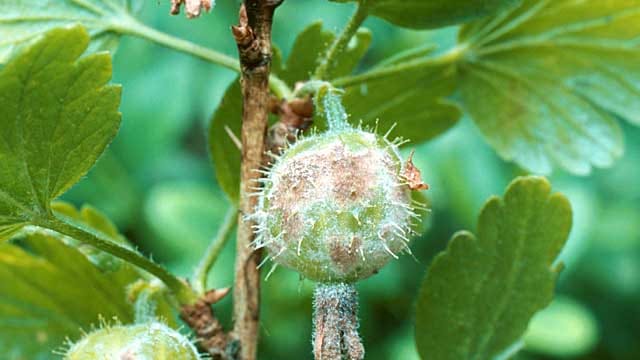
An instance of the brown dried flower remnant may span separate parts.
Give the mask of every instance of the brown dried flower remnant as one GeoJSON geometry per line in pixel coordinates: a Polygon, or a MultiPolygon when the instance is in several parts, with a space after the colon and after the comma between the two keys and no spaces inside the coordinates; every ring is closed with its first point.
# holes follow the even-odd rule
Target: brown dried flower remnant
{"type": "Polygon", "coordinates": [[[413,164],[412,159],[415,151],[412,151],[407,160],[405,166],[404,173],[404,177],[407,181],[408,186],[410,189],[415,191],[426,190],[429,188],[428,184],[423,182],[420,170],[413,164]]]}
{"type": "Polygon", "coordinates": [[[176,15],[180,13],[180,9],[183,4],[185,6],[186,14],[187,18],[192,19],[200,16],[202,8],[203,9],[208,12],[210,11],[213,5],[214,1],[210,0],[171,0],[171,8],[170,12],[172,15],[176,15]]]}
{"type": "Polygon", "coordinates": [[[313,103],[310,98],[294,99],[289,101],[283,100],[281,101],[273,98],[270,107],[270,112],[279,116],[280,120],[270,127],[267,136],[267,149],[272,153],[278,155],[290,144],[296,141],[297,137],[311,126],[313,118],[313,103]]]}

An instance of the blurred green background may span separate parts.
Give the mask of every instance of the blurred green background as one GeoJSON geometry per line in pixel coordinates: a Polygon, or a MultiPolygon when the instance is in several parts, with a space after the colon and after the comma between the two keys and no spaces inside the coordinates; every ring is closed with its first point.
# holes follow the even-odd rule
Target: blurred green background
{"type": "MultiPolygon", "coordinates": [[[[114,82],[123,84],[123,124],[118,137],[90,174],[64,198],[77,204],[90,203],[108,214],[131,241],[179,274],[189,275],[230,205],[216,183],[207,149],[206,128],[210,118],[235,73],[138,39],[124,38],[115,56],[114,82]]],[[[626,154],[612,169],[598,170],[586,178],[556,172],[551,178],[555,190],[566,193],[574,207],[574,227],[568,244],[561,257],[567,265],[559,280],[558,297],[551,306],[533,319],[518,359],[640,359],[640,129],[625,125],[626,154]]],[[[360,283],[362,331],[368,359],[418,359],[413,342],[413,300],[432,256],[443,249],[454,231],[475,228],[476,217],[486,198],[500,193],[521,170],[502,161],[485,143],[469,119],[464,119],[454,129],[427,144],[416,145],[415,161],[432,189],[428,191],[433,211],[427,220],[430,229],[411,246],[416,259],[406,256],[390,264],[379,274],[360,283]]],[[[261,359],[311,359],[311,296],[314,285],[288,270],[279,269],[263,284],[261,359]]],[[[212,13],[194,21],[168,16],[168,2],[148,1],[141,10],[140,17],[151,26],[235,56],[236,49],[228,28],[236,22],[237,1],[221,1],[212,13]]],[[[287,55],[297,33],[310,23],[322,19],[326,28],[338,31],[351,12],[350,6],[319,1],[290,0],[277,11],[273,42],[287,55]],[[307,19],[300,14],[314,14],[307,19]]],[[[402,30],[372,18],[364,25],[373,31],[373,44],[361,66],[366,67],[400,50],[435,42],[445,48],[455,40],[455,27],[433,32],[402,30]]],[[[219,287],[232,285],[234,245],[231,241],[213,271],[210,286],[219,287]]],[[[218,307],[218,315],[229,325],[231,300],[227,298],[218,307]]]]}

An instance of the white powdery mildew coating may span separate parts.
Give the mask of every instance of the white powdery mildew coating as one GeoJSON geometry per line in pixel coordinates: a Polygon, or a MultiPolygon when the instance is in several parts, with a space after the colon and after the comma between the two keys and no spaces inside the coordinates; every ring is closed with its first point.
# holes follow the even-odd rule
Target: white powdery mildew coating
{"type": "Polygon", "coordinates": [[[124,326],[120,325],[101,329],[89,334],[71,347],[65,356],[65,360],[87,359],[108,360],[170,360],[174,359],[191,360],[198,360],[200,357],[194,345],[184,336],[160,322],[149,322],[149,323],[124,326]]]}
{"type": "Polygon", "coordinates": [[[410,236],[410,219],[416,215],[412,211],[409,188],[404,184],[402,162],[396,147],[384,138],[372,133],[357,129],[348,129],[313,136],[299,141],[290,148],[276,161],[264,182],[264,188],[260,194],[258,209],[252,217],[257,223],[257,246],[267,248],[273,261],[296,270],[307,278],[325,282],[350,282],[370,276],[401,252],[408,249],[408,240],[410,236]]]}
{"type": "Polygon", "coordinates": [[[359,323],[358,318],[358,305],[357,292],[353,284],[319,284],[314,293],[314,328],[313,339],[314,355],[316,359],[345,359],[360,360],[364,358],[364,348],[361,342],[358,332],[359,323]]]}

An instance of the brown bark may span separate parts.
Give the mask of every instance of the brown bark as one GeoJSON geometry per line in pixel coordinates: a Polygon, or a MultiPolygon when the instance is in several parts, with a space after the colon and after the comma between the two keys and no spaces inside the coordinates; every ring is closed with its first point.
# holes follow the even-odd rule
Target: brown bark
{"type": "Polygon", "coordinates": [[[186,305],[182,307],[180,316],[193,330],[196,335],[199,347],[211,355],[212,359],[229,360],[234,359],[236,355],[234,347],[230,346],[228,334],[227,334],[213,312],[212,305],[218,302],[229,292],[229,288],[213,290],[208,292],[194,304],[190,305],[186,305]]]}
{"type": "Polygon", "coordinates": [[[232,336],[240,347],[238,360],[256,360],[259,329],[259,310],[260,276],[257,266],[260,260],[260,253],[253,250],[251,244],[254,238],[251,221],[246,220],[244,216],[254,211],[257,199],[248,195],[252,193],[251,187],[255,186],[259,173],[255,170],[261,167],[265,144],[269,106],[269,79],[271,56],[271,29],[274,10],[283,0],[245,0],[240,12],[239,25],[232,28],[238,46],[241,68],[241,78],[243,98],[243,113],[241,137],[242,149],[240,215],[238,220],[236,270],[233,295],[234,299],[234,327],[232,336]]]}

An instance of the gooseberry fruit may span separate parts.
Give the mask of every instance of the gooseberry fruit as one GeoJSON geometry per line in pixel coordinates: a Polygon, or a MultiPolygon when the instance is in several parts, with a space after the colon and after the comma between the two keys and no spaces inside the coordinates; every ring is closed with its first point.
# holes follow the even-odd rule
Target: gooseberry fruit
{"type": "Polygon", "coordinates": [[[160,322],[150,321],[152,322],[125,326],[121,325],[103,328],[90,333],[72,346],[65,355],[65,360],[82,360],[91,359],[114,360],[197,360],[201,359],[194,345],[184,336],[160,322]]]}
{"type": "Polygon", "coordinates": [[[416,216],[412,209],[410,190],[403,175],[404,167],[397,146],[384,136],[348,126],[342,126],[297,141],[279,156],[266,174],[259,197],[257,210],[253,216],[257,224],[256,247],[266,247],[273,262],[295,270],[304,277],[321,282],[354,282],[372,275],[403,250],[407,250],[411,230],[410,221],[416,216]]]}

